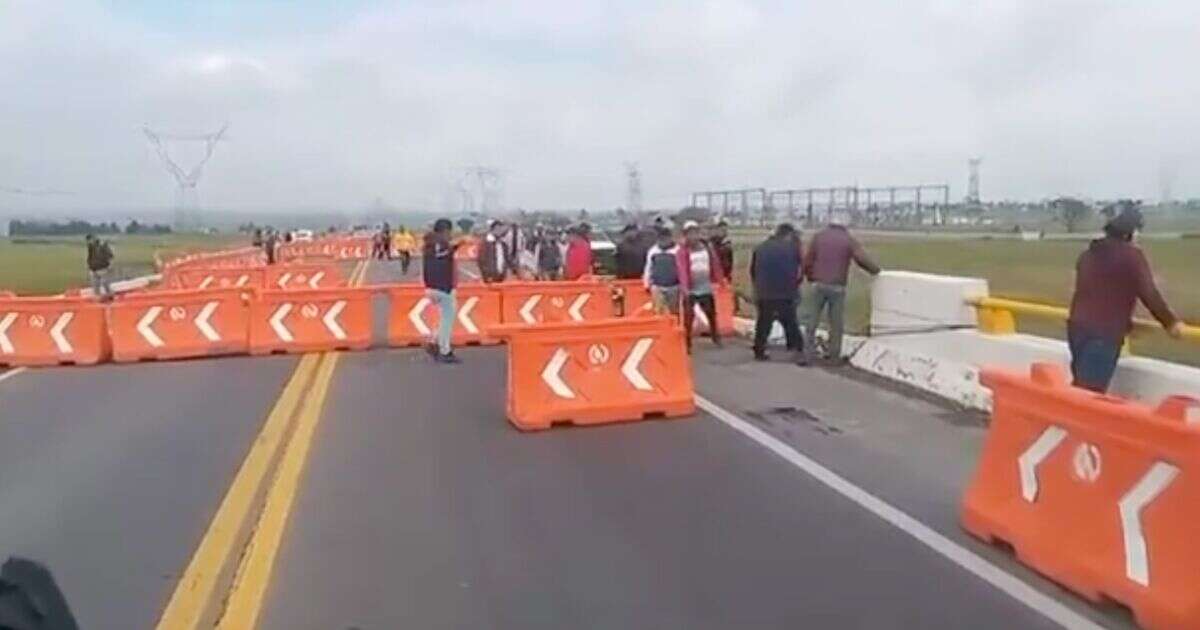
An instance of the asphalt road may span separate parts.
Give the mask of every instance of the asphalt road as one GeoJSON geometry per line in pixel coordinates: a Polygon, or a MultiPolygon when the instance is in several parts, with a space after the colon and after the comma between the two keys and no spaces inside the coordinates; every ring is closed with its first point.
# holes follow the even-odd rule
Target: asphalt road
{"type": "Polygon", "coordinates": [[[248,449],[295,364],[295,357],[224,359],[28,370],[0,383],[0,559],[19,555],[42,562],[52,571],[83,628],[123,630],[152,627],[248,449]]]}
{"type": "MultiPolygon", "coordinates": [[[[261,628],[731,628],[1049,628],[1057,625],[801,471],[711,416],[529,434],[516,433],[504,418],[505,368],[503,348],[461,350],[463,365],[437,366],[418,350],[389,350],[344,357],[334,380],[264,607],[261,628]]],[[[983,431],[969,417],[834,373],[750,362],[746,348],[713,351],[702,347],[697,356],[697,388],[797,448],[812,454],[901,508],[1107,626],[1110,620],[958,533],[954,510],[983,431]]],[[[376,281],[396,276],[382,266],[373,272],[376,281]]]]}

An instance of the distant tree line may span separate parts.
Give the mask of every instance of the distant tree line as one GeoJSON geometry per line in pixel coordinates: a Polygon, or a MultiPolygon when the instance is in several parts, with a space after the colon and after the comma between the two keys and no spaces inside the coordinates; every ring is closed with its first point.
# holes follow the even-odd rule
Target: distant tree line
{"type": "Polygon", "coordinates": [[[81,236],[87,234],[105,235],[122,234],[168,234],[172,232],[170,225],[158,224],[146,224],[133,220],[126,224],[123,228],[115,222],[104,222],[94,223],[86,221],[76,220],[62,222],[48,221],[32,221],[10,220],[9,225],[9,236],[81,236]]]}

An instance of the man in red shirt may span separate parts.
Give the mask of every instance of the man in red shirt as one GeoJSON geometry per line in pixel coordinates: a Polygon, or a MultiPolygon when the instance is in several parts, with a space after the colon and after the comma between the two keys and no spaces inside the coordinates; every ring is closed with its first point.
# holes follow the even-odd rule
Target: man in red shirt
{"type": "Polygon", "coordinates": [[[591,226],[587,223],[581,223],[571,234],[568,240],[565,256],[563,276],[564,280],[576,280],[592,273],[593,260],[590,239],[591,226]]]}
{"type": "Polygon", "coordinates": [[[1070,309],[1067,328],[1071,357],[1071,368],[1075,386],[1102,393],[1106,392],[1115,370],[1124,338],[1132,328],[1132,317],[1135,303],[1140,300],[1172,337],[1180,338],[1185,327],[1171,310],[1157,288],[1144,253],[1132,242],[1134,235],[1143,225],[1142,214],[1136,206],[1129,204],[1119,214],[1104,226],[1105,237],[1093,241],[1078,259],[1076,269],[1076,286],[1070,309]]]}
{"type": "Polygon", "coordinates": [[[880,268],[867,254],[858,240],[854,238],[840,220],[834,220],[814,236],[804,258],[805,277],[812,283],[812,295],[813,301],[806,328],[805,352],[811,356],[816,350],[816,333],[823,311],[828,311],[829,332],[828,341],[828,359],[834,362],[842,362],[842,342],[844,331],[844,313],[846,292],[850,263],[853,262],[872,276],[880,274],[880,268]]]}

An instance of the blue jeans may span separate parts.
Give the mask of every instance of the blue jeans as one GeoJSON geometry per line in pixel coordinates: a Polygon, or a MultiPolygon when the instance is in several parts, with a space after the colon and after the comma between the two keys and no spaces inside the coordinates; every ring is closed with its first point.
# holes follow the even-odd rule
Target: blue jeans
{"type": "Polygon", "coordinates": [[[434,289],[428,289],[425,295],[438,306],[440,322],[436,334],[436,342],[440,353],[447,356],[452,350],[451,339],[456,313],[456,296],[454,291],[446,292],[434,289]]]}
{"type": "Polygon", "coordinates": [[[98,299],[107,299],[111,298],[113,294],[110,277],[110,272],[108,268],[99,270],[92,270],[89,272],[94,296],[98,299]]]}
{"type": "Polygon", "coordinates": [[[1122,339],[1115,339],[1093,335],[1068,327],[1068,343],[1071,353],[1071,368],[1074,386],[1100,393],[1106,393],[1115,371],[1122,347],[1122,339]]]}
{"type": "Polygon", "coordinates": [[[803,348],[810,359],[817,349],[816,340],[816,334],[823,312],[827,312],[829,325],[827,350],[829,359],[840,360],[844,330],[844,316],[846,289],[845,285],[835,285],[820,283],[815,283],[812,292],[812,298],[813,302],[806,328],[806,342],[803,348]]]}

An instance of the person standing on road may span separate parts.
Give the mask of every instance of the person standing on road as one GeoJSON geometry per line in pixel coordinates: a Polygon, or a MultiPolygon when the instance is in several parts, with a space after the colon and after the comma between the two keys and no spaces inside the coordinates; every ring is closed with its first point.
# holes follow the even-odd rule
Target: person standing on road
{"type": "Polygon", "coordinates": [[[734,251],[733,246],[728,237],[728,225],[724,220],[720,220],[713,226],[709,238],[709,243],[720,262],[725,281],[731,284],[734,264],[734,251]]]}
{"type": "Polygon", "coordinates": [[[434,223],[433,230],[425,235],[423,250],[423,278],[427,297],[438,306],[440,319],[435,341],[428,347],[435,360],[441,363],[458,363],[460,360],[454,353],[450,342],[457,310],[455,289],[457,282],[457,273],[455,265],[455,251],[460,243],[452,243],[450,237],[453,225],[449,219],[441,218],[434,223]]]}
{"type": "Polygon", "coordinates": [[[652,245],[647,243],[635,224],[626,224],[620,234],[620,239],[616,247],[616,279],[632,280],[641,278],[644,272],[646,259],[649,249],[652,245]]]}
{"type": "Polygon", "coordinates": [[[563,253],[558,232],[554,228],[543,232],[535,247],[534,256],[537,267],[537,279],[545,281],[554,281],[562,279],[563,253]]]}
{"type": "Polygon", "coordinates": [[[675,241],[671,232],[667,227],[657,228],[658,241],[648,252],[643,272],[643,286],[651,293],[651,300],[655,313],[660,315],[667,314],[679,315],[680,302],[680,279],[678,257],[680,247],[675,241]]]}
{"type": "Polygon", "coordinates": [[[569,237],[564,258],[564,271],[563,275],[565,280],[577,280],[592,273],[593,261],[590,238],[591,232],[591,226],[585,222],[577,226],[573,234],[569,237]]]}
{"type": "Polygon", "coordinates": [[[508,230],[508,226],[503,221],[494,220],[489,223],[488,231],[480,248],[478,262],[482,280],[487,283],[497,283],[505,280],[512,265],[509,244],[504,237],[508,230]]]}
{"type": "Polygon", "coordinates": [[[109,243],[101,240],[92,234],[87,234],[85,238],[87,249],[86,263],[94,296],[101,301],[111,301],[113,296],[110,273],[111,265],[114,257],[112,249],[109,243]]]}
{"type": "Polygon", "coordinates": [[[757,314],[753,349],[755,360],[764,361],[769,358],[766,350],[770,334],[775,322],[779,322],[784,331],[787,349],[793,353],[794,361],[799,365],[807,365],[807,359],[804,353],[805,343],[798,324],[797,310],[803,263],[800,238],[792,223],[783,223],[778,226],[773,235],[755,248],[750,261],[750,275],[752,280],[757,314]]]}
{"type": "Polygon", "coordinates": [[[415,236],[404,226],[400,226],[393,238],[393,249],[400,258],[402,274],[407,275],[411,263],[412,253],[416,245],[415,236]]]}
{"type": "Polygon", "coordinates": [[[688,349],[691,349],[696,307],[700,308],[707,319],[711,339],[716,347],[722,347],[716,310],[715,294],[717,286],[726,282],[720,259],[707,241],[703,239],[699,225],[693,221],[688,221],[683,228],[684,244],[677,252],[677,259],[679,267],[680,289],[683,296],[683,317],[688,349]]]}
{"type": "Polygon", "coordinates": [[[1139,299],[1173,338],[1183,337],[1184,325],[1171,310],[1156,285],[1148,262],[1142,250],[1133,243],[1135,234],[1143,227],[1142,213],[1136,206],[1128,205],[1104,226],[1104,237],[1093,241],[1079,257],[1076,266],[1076,283],[1067,323],[1068,343],[1071,353],[1071,369],[1075,386],[1102,393],[1107,391],[1116,367],[1125,336],[1131,331],[1134,305],[1139,299]]]}
{"type": "Polygon", "coordinates": [[[879,274],[881,269],[867,254],[859,242],[849,232],[840,219],[833,219],[828,226],[814,235],[804,259],[805,276],[813,283],[813,302],[806,327],[807,341],[805,348],[810,355],[816,351],[816,332],[823,312],[827,312],[829,325],[828,348],[828,359],[835,362],[842,362],[842,342],[844,331],[844,314],[847,282],[851,260],[872,276],[879,274]]]}
{"type": "Polygon", "coordinates": [[[278,233],[272,228],[268,228],[267,235],[263,243],[263,247],[267,258],[268,265],[274,265],[276,262],[276,251],[278,243],[278,233]]]}

